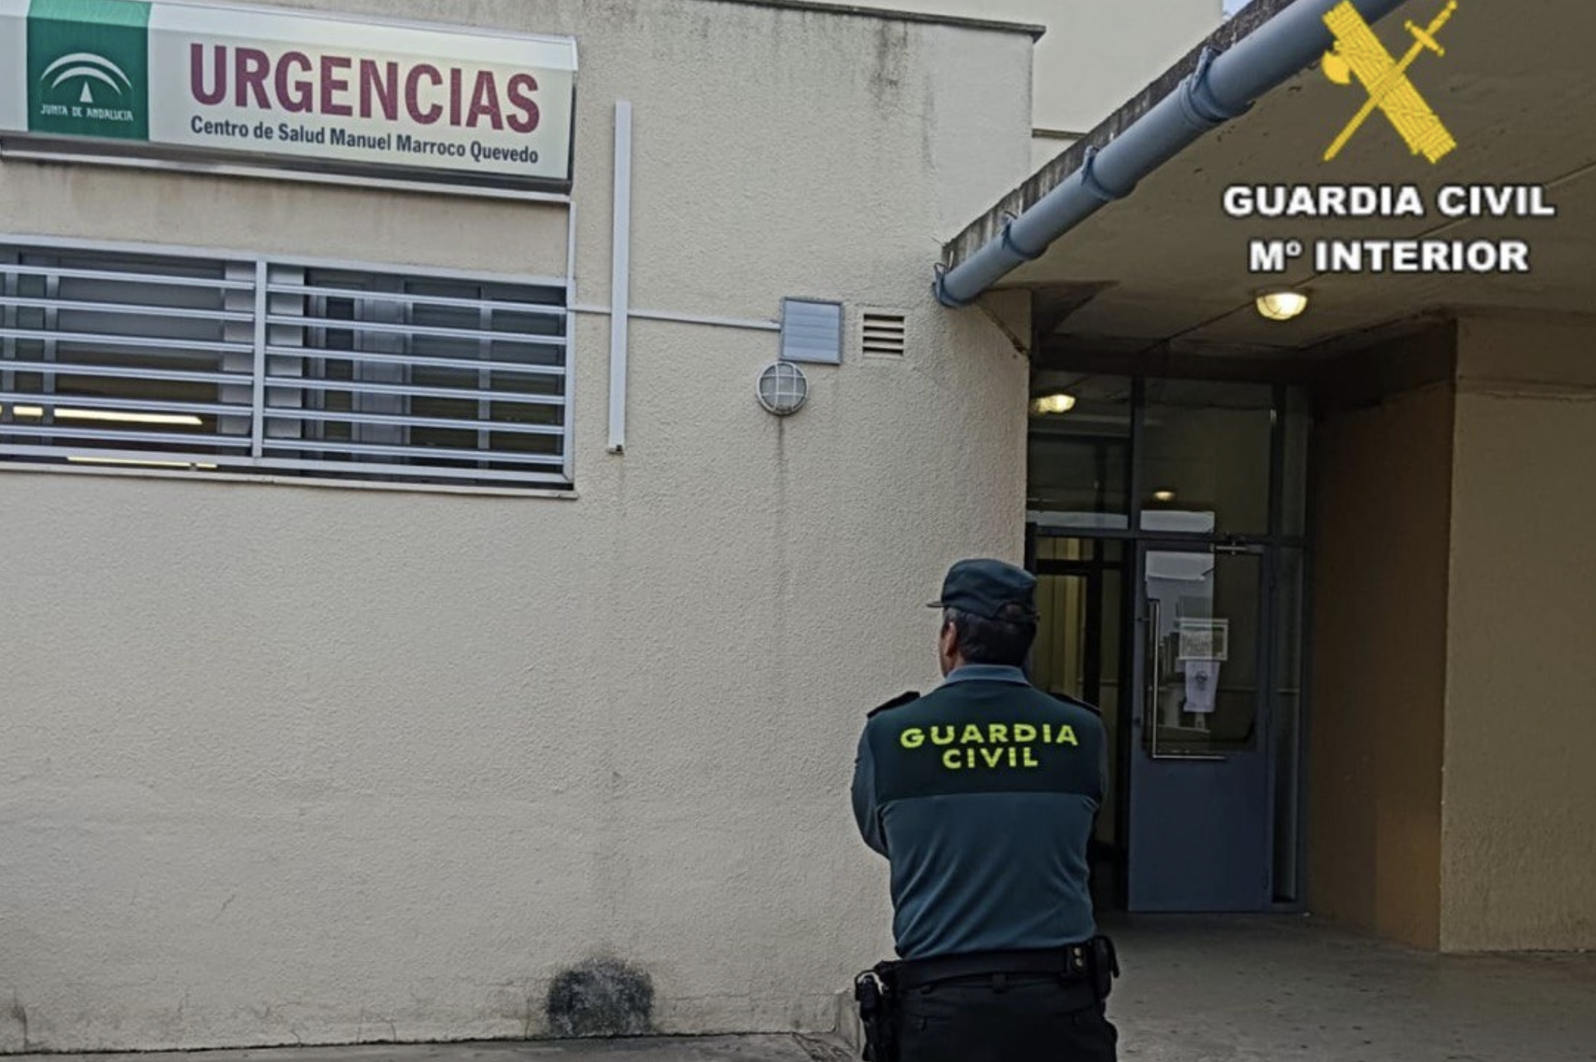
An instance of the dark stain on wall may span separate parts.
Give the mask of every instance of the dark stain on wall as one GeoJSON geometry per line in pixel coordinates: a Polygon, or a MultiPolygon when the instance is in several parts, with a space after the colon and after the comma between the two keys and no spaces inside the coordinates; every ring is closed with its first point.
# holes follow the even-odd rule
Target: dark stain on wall
{"type": "Polygon", "coordinates": [[[650,1032],[654,989],[648,975],[617,960],[599,959],[585,962],[557,974],[550,986],[546,1005],[549,1033],[556,1037],[570,1038],[642,1035],[650,1032]]]}

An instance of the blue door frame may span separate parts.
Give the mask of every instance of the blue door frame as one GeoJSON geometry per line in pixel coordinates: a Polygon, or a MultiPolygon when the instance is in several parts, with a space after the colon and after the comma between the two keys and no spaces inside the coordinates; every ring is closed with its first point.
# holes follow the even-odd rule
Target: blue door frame
{"type": "Polygon", "coordinates": [[[1133,675],[1129,731],[1126,899],[1131,912],[1256,912],[1272,907],[1272,816],[1268,697],[1270,584],[1266,551],[1259,547],[1225,547],[1143,541],[1136,550],[1133,675]],[[1245,630],[1236,649],[1190,649],[1199,655],[1223,651],[1224,661],[1182,657],[1182,646],[1212,628],[1204,620],[1226,621],[1227,637],[1245,630]],[[1230,615],[1214,614],[1220,591],[1228,592],[1230,615]],[[1204,702],[1200,689],[1209,678],[1217,685],[1204,702]],[[1209,719],[1224,720],[1223,729],[1209,730],[1209,719]],[[1184,621],[1176,613],[1183,605],[1191,612],[1184,621]],[[1237,599],[1249,616],[1234,614],[1237,599]],[[1223,698],[1220,715],[1214,714],[1216,698],[1223,698]]]}

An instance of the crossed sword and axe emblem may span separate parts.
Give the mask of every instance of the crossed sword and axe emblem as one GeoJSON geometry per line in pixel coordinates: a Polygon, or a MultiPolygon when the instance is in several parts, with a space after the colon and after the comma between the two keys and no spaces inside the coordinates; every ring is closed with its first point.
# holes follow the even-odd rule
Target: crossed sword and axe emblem
{"type": "Polygon", "coordinates": [[[1321,68],[1330,81],[1347,86],[1355,77],[1369,93],[1369,99],[1327,150],[1324,161],[1332,161],[1378,108],[1415,154],[1422,154],[1433,164],[1456,148],[1456,141],[1407,76],[1408,69],[1426,49],[1444,57],[1446,51],[1435,38],[1459,7],[1457,0],[1451,0],[1426,28],[1410,20],[1405,23],[1415,42],[1399,60],[1391,55],[1350,1],[1344,0],[1323,17],[1335,40],[1332,50],[1325,53],[1321,68]]]}

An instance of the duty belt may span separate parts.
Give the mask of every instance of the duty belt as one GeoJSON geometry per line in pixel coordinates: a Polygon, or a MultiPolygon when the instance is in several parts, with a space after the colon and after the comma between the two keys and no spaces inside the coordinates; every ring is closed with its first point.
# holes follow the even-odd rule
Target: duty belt
{"type": "Polygon", "coordinates": [[[855,991],[865,1042],[861,1057],[868,1062],[898,1062],[898,1027],[901,1016],[900,1001],[904,993],[926,985],[955,978],[1024,975],[1055,975],[1067,982],[1086,982],[1099,1001],[1106,1001],[1112,989],[1112,981],[1120,972],[1113,944],[1106,936],[1098,936],[1084,943],[1055,949],[990,952],[917,960],[883,962],[856,977],[855,991]]]}
{"type": "Polygon", "coordinates": [[[1090,970],[1090,945],[1082,944],[1057,949],[1014,951],[998,951],[905,961],[898,967],[897,980],[900,991],[907,991],[929,984],[959,978],[1000,974],[1015,975],[1047,974],[1072,980],[1088,978],[1090,970]]]}

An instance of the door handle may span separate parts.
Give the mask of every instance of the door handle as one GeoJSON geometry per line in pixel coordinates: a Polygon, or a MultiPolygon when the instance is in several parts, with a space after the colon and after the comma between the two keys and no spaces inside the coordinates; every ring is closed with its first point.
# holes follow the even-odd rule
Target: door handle
{"type": "Polygon", "coordinates": [[[1146,600],[1148,631],[1146,644],[1150,660],[1150,681],[1144,701],[1142,724],[1149,734],[1149,752],[1153,759],[1159,758],[1158,747],[1158,728],[1157,710],[1162,681],[1161,610],[1161,601],[1150,598],[1146,600]]]}

